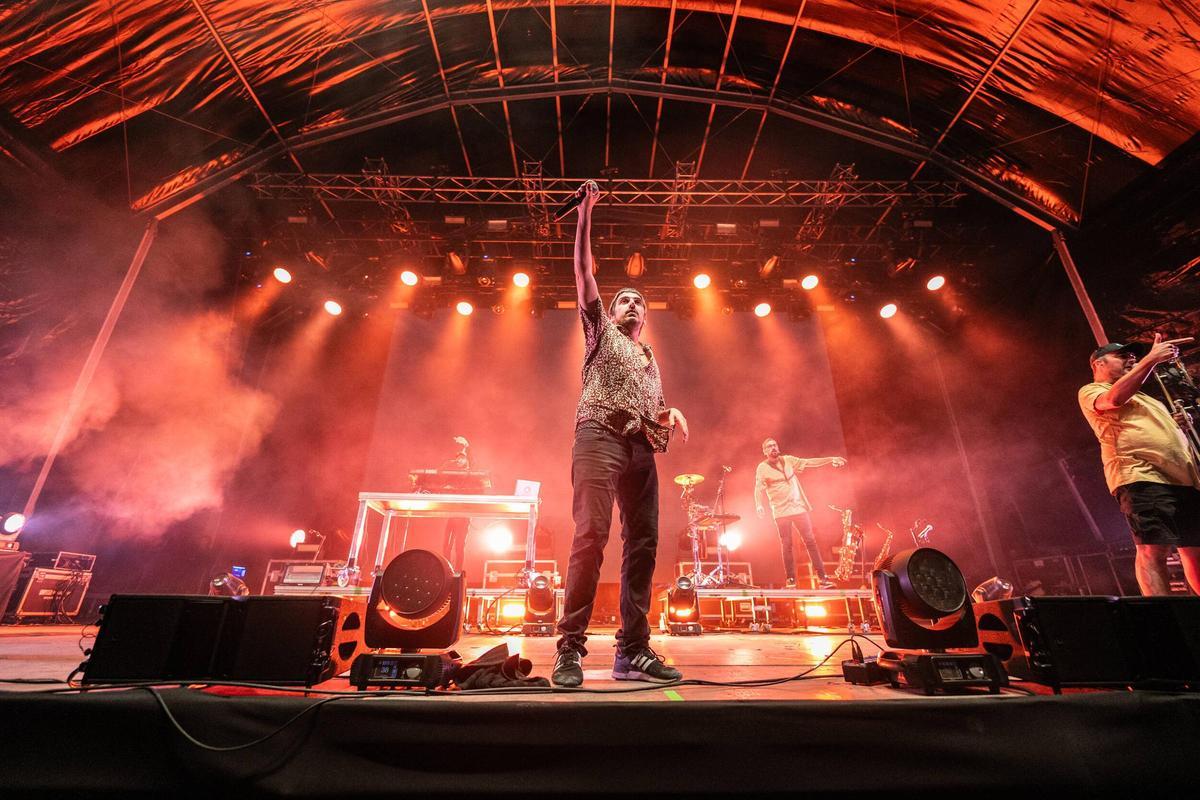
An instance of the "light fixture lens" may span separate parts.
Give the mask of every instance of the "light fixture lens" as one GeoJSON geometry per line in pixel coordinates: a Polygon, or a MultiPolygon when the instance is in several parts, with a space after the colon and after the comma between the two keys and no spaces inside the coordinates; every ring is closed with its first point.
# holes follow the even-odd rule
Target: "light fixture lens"
{"type": "Polygon", "coordinates": [[[761,318],[768,316],[771,313],[772,309],[770,304],[766,302],[761,302],[755,306],[754,311],[755,315],[761,318]]]}
{"type": "Polygon", "coordinates": [[[894,317],[898,310],[898,306],[894,303],[888,303],[881,308],[879,312],[880,316],[886,319],[894,317]]]}
{"type": "Polygon", "coordinates": [[[456,306],[457,313],[463,316],[468,316],[472,314],[474,309],[473,305],[467,301],[459,301],[456,306]]]}
{"type": "Polygon", "coordinates": [[[819,277],[813,273],[804,277],[801,282],[802,289],[811,290],[816,288],[819,284],[819,277]]]}
{"type": "Polygon", "coordinates": [[[291,534],[289,541],[290,547],[295,548],[300,544],[304,543],[306,536],[306,532],[302,529],[296,529],[291,534]]]}
{"type": "Polygon", "coordinates": [[[513,285],[519,288],[527,288],[530,284],[530,276],[524,272],[516,272],[512,278],[513,285]]]}
{"type": "Polygon", "coordinates": [[[336,301],[331,299],[324,302],[324,310],[329,314],[333,316],[338,316],[342,314],[344,308],[336,301]]]}
{"type": "Polygon", "coordinates": [[[729,552],[733,552],[739,549],[743,542],[742,534],[739,531],[730,529],[726,531],[719,536],[718,541],[719,545],[723,547],[729,552]]]}
{"type": "Polygon", "coordinates": [[[404,270],[401,274],[401,280],[404,285],[411,286],[416,286],[419,281],[419,277],[413,270],[404,270]]]}
{"type": "Polygon", "coordinates": [[[509,528],[501,524],[495,524],[487,528],[484,533],[485,541],[489,549],[496,553],[503,553],[511,549],[513,545],[513,534],[509,528]]]}
{"type": "Polygon", "coordinates": [[[273,271],[273,276],[280,284],[289,284],[293,279],[291,273],[286,269],[282,267],[276,267],[273,271]]]}
{"type": "Polygon", "coordinates": [[[928,280],[926,287],[930,291],[937,291],[944,287],[947,279],[941,275],[935,275],[928,280]]]}
{"type": "Polygon", "coordinates": [[[15,534],[21,531],[26,521],[24,514],[18,513],[11,513],[3,520],[3,531],[8,534],[15,534]]]}
{"type": "Polygon", "coordinates": [[[711,284],[711,277],[705,273],[700,273],[693,277],[693,283],[696,289],[707,289],[711,284]]]}

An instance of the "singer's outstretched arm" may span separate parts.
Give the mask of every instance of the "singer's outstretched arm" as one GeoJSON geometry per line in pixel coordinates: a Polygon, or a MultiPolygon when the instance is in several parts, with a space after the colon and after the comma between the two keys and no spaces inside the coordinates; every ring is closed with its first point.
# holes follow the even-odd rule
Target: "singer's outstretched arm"
{"type": "Polygon", "coordinates": [[[590,245],[591,212],[599,198],[600,192],[598,185],[590,179],[584,186],[584,197],[578,207],[578,216],[574,255],[574,266],[578,300],[581,307],[587,307],[600,296],[593,272],[593,258],[590,245]]]}

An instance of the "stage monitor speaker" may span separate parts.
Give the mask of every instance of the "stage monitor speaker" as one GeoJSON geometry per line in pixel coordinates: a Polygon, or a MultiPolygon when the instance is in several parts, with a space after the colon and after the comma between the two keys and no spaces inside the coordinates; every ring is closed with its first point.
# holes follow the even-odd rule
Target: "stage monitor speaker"
{"type": "Polygon", "coordinates": [[[1136,686],[1183,686],[1200,687],[1200,597],[1126,597],[1119,600],[1127,648],[1134,666],[1136,686]]]}
{"type": "Polygon", "coordinates": [[[978,603],[974,608],[981,645],[1000,659],[1011,676],[1060,689],[1073,686],[1123,686],[1134,682],[1135,672],[1123,642],[1119,603],[1116,597],[1024,597],[978,603]]]}
{"type": "Polygon", "coordinates": [[[361,600],[328,596],[239,598],[194,596],[114,595],[103,608],[100,626],[88,660],[82,665],[85,685],[148,681],[229,681],[311,685],[329,679],[346,669],[360,649],[364,607],[361,600]]]}

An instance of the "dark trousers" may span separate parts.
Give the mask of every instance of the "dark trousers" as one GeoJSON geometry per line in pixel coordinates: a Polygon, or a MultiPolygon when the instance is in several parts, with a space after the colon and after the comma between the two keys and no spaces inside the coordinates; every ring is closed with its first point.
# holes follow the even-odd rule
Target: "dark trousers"
{"type": "Polygon", "coordinates": [[[614,499],[620,511],[623,548],[620,593],[621,628],[617,633],[618,650],[632,655],[650,642],[648,615],[658,539],[658,481],[653,449],[643,436],[622,437],[598,425],[586,423],[577,428],[572,457],[573,509],[575,532],[567,573],[563,616],[558,623],[559,647],[571,647],[585,654],[586,631],[592,613],[605,545],[609,537],[614,499]]]}
{"type": "Polygon", "coordinates": [[[462,572],[464,563],[466,539],[469,527],[469,518],[449,518],[446,522],[443,555],[452,565],[456,572],[462,572]]]}
{"type": "Polygon", "coordinates": [[[780,539],[785,570],[788,578],[794,582],[796,578],[796,572],[792,532],[793,526],[798,531],[807,549],[813,570],[822,581],[827,578],[818,546],[815,539],[809,513],[801,513],[777,518],[775,520],[780,539]]]}

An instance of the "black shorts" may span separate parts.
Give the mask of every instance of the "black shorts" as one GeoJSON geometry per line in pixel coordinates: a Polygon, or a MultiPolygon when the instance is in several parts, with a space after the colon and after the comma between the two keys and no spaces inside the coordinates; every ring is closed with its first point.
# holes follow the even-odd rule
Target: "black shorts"
{"type": "Polygon", "coordinates": [[[1115,496],[1133,534],[1136,544],[1192,547],[1200,546],[1200,491],[1192,487],[1163,484],[1151,482],[1136,482],[1118,487],[1115,496]]]}

